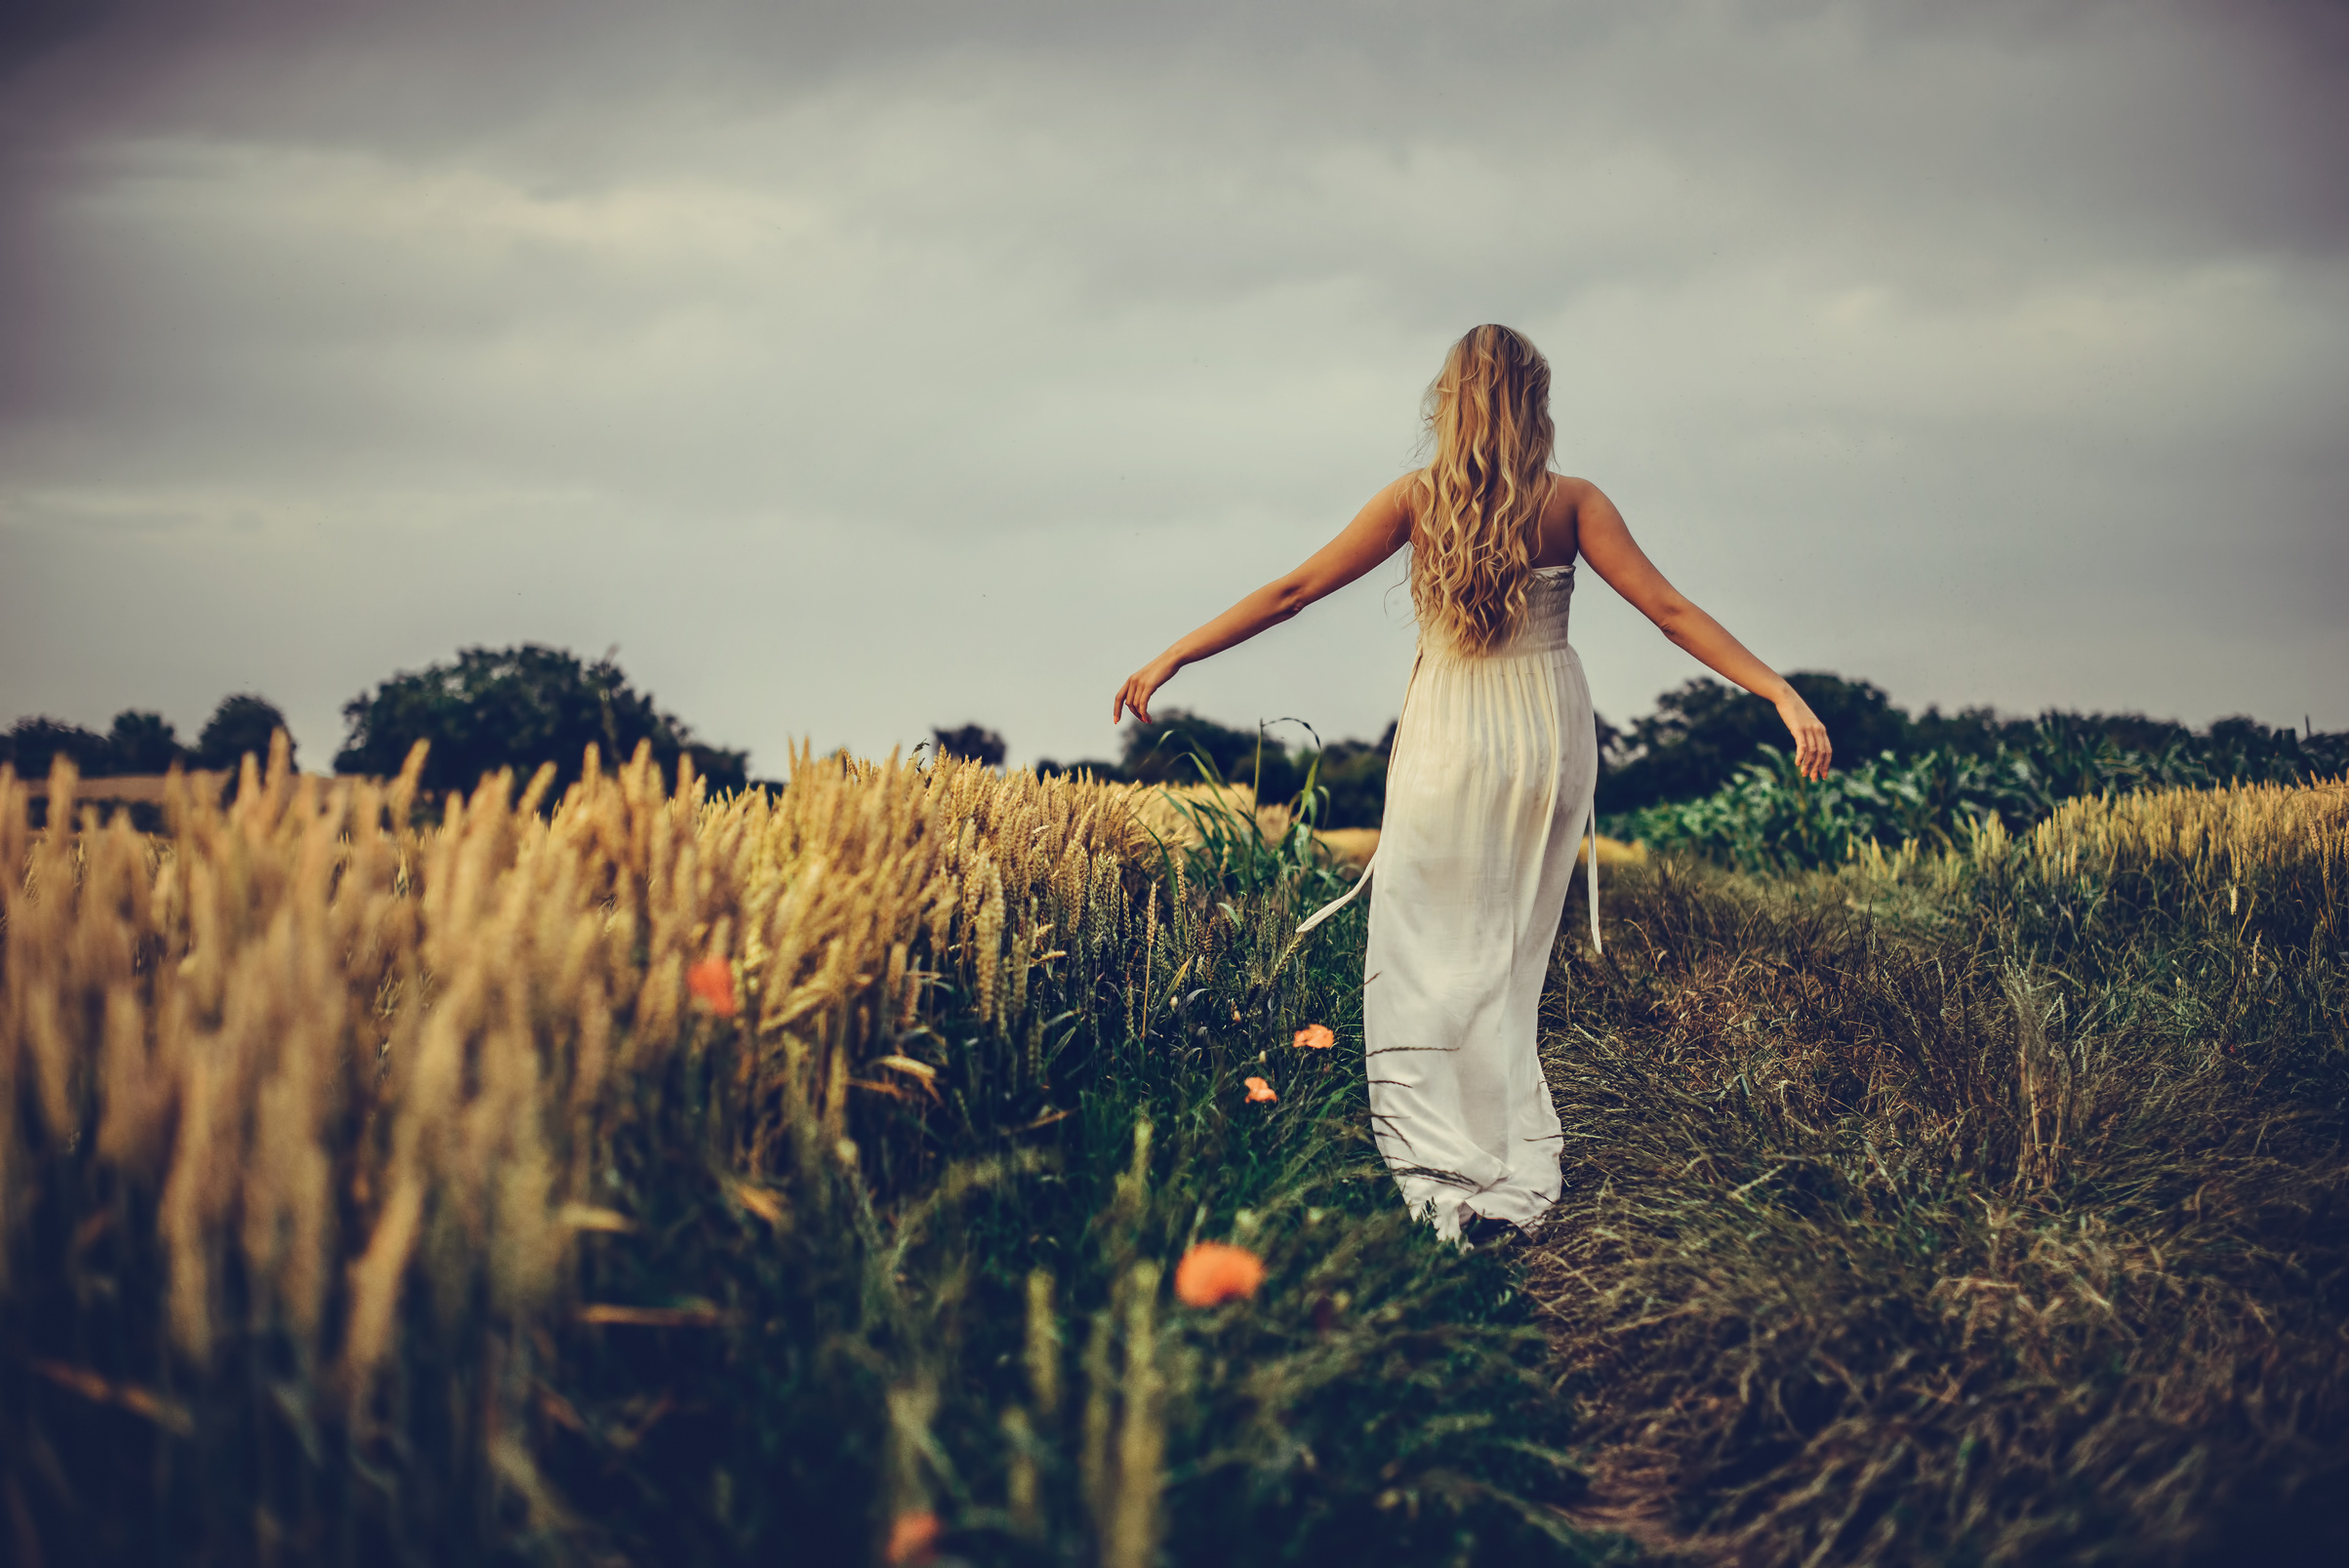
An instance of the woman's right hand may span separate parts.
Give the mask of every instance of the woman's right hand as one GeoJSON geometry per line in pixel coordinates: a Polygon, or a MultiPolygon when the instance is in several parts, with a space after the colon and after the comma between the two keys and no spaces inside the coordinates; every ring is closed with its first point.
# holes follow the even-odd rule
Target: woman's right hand
{"type": "Polygon", "coordinates": [[[1795,743],[1798,770],[1804,777],[1815,782],[1824,778],[1832,764],[1832,748],[1826,729],[1800,695],[1790,687],[1776,704],[1778,713],[1786,724],[1795,743]]]}
{"type": "Polygon", "coordinates": [[[1167,655],[1162,655],[1127,678],[1114,700],[1113,725],[1129,711],[1145,725],[1152,722],[1147,705],[1153,694],[1170,678],[1180,666],[1167,655]]]}

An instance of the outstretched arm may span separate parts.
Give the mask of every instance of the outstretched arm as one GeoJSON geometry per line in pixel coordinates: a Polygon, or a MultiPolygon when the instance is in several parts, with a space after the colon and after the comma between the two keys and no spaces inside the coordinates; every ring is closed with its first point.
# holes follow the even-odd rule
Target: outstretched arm
{"type": "Polygon", "coordinates": [[[1129,711],[1146,723],[1151,722],[1148,704],[1153,694],[1184,665],[1201,661],[1251,638],[1273,624],[1291,619],[1311,604],[1364,575],[1409,542],[1410,515],[1405,502],[1408,475],[1380,491],[1337,537],[1296,569],[1247,595],[1219,616],[1175,642],[1123,683],[1114,700],[1113,724],[1129,711]]]}
{"type": "Polygon", "coordinates": [[[1610,585],[1654,623],[1667,638],[1726,679],[1773,704],[1794,738],[1799,770],[1813,781],[1825,777],[1833,751],[1824,727],[1790,684],[1750,652],[1714,618],[1681,594],[1655,567],[1633,539],[1618,509],[1595,485],[1584,483],[1576,503],[1578,551],[1610,585]]]}

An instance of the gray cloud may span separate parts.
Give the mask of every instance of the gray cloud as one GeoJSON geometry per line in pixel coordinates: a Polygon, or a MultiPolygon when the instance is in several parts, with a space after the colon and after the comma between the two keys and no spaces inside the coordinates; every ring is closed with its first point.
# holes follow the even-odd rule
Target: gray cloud
{"type": "MultiPolygon", "coordinates": [[[[353,692],[472,641],[608,646],[668,704],[775,768],[792,735],[877,750],[968,716],[999,725],[1023,755],[1105,752],[1108,692],[1156,646],[1309,550],[1412,456],[1417,395],[1448,338],[1480,318],[1525,327],[1556,361],[1562,461],[1610,488],[1666,569],[1778,664],[1872,674],[1907,701],[2127,705],[2200,720],[2232,709],[2343,725],[2344,417],[2349,411],[2343,12],[2337,7],[121,7],[101,26],[30,40],[0,86],[0,331],[20,347],[0,366],[0,704],[83,718],[152,704],[190,725],[228,688],[275,694],[319,761],[353,692]]],[[[1410,635],[1391,571],[1169,689],[1226,718],[1302,711],[1335,732],[1372,733],[1396,704],[1410,635]]],[[[1578,634],[1604,710],[1624,715],[1693,668],[1594,584],[1578,634]]]]}

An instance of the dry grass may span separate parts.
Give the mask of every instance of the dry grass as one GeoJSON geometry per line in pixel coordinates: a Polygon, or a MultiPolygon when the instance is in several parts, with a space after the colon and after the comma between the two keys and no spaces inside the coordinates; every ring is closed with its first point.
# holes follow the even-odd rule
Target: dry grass
{"type": "Polygon", "coordinates": [[[1561,1353],[1594,1390],[1591,1438],[1619,1518],[1640,1518],[1642,1495],[1666,1504],[1670,1538],[1692,1560],[1762,1563],[2295,1561],[2343,1546],[2332,1491],[2349,1478],[2349,1361],[2339,1332],[2349,1298],[2349,1027],[2340,939],[2349,793],[2337,788],[2172,792],[2074,804],[2020,841],[1991,832],[1953,856],[1881,855],[1837,876],[1768,884],[1668,864],[1616,883],[1607,956],[1561,972],[1548,1051],[1568,1143],[1568,1200],[1530,1263],[1561,1353]]]}

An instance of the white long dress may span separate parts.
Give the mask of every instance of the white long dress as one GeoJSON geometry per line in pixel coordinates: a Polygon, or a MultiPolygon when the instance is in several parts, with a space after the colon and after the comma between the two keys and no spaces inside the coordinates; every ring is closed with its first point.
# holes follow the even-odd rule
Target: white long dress
{"type": "MultiPolygon", "coordinates": [[[[1566,639],[1574,568],[1537,570],[1519,626],[1490,653],[1467,655],[1425,631],[1396,735],[1378,852],[1347,902],[1369,884],[1369,933],[1365,964],[1364,1031],[1374,1134],[1410,1208],[1452,1238],[1471,1213],[1526,1226],[1559,1197],[1561,1129],[1536,1054],[1538,1007],[1582,830],[1592,824],[1598,756],[1594,714],[1581,663],[1566,639]]],[[[1592,938],[1598,942],[1596,871],[1590,879],[1592,938]]],[[[1335,904],[1306,922],[1307,929],[1335,911],[1335,904]]]]}

